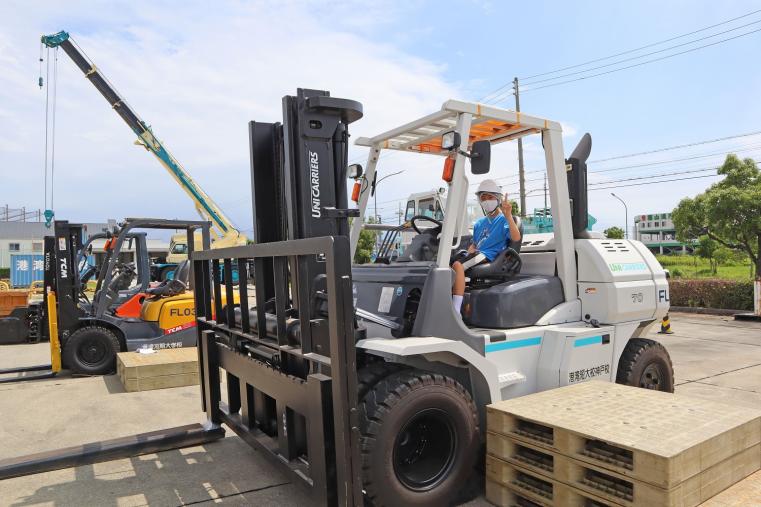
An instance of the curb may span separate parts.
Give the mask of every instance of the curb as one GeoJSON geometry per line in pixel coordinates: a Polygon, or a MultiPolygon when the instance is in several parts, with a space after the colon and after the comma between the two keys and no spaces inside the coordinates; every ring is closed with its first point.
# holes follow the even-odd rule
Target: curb
{"type": "Polygon", "coordinates": [[[734,316],[735,314],[746,313],[746,310],[726,309],[722,309],[699,307],[689,307],[671,306],[669,311],[681,313],[688,313],[712,315],[729,316],[734,316]]]}

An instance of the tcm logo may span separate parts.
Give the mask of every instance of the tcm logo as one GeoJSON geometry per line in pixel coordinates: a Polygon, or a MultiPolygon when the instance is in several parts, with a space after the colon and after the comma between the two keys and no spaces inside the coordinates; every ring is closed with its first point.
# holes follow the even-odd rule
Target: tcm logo
{"type": "Polygon", "coordinates": [[[66,257],[61,257],[60,263],[59,265],[60,277],[65,280],[68,276],[68,266],[66,257]]]}
{"type": "Polygon", "coordinates": [[[170,316],[194,316],[195,314],[195,308],[171,308],[170,311],[170,316]]]}
{"type": "Polygon", "coordinates": [[[315,152],[309,151],[310,171],[311,195],[311,216],[315,218],[321,217],[321,208],[319,180],[319,163],[318,154],[315,152]]]}

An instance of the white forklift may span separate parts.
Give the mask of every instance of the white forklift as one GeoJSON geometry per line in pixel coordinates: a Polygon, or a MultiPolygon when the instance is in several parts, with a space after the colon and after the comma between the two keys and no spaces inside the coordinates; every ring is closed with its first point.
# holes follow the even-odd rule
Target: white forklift
{"type": "MultiPolygon", "coordinates": [[[[193,255],[203,405],[211,425],[224,423],[312,491],[310,498],[324,505],[441,506],[454,503],[478,481],[470,480],[483,449],[486,404],[595,378],[664,391],[673,391],[673,369],[665,348],[641,336],[669,310],[665,271],[642,243],[593,237],[587,232],[586,162],[592,145],[588,135],[565,161],[559,123],[475,103],[448,101],[437,112],[357,143],[370,149],[365,175],[359,166],[347,167],[348,125],[362,117],[361,103],[329,96],[327,91],[299,89],[297,95],[283,97],[283,123],[250,122],[255,245],[199,252],[193,255]],[[470,240],[464,211],[469,187],[467,172],[486,175],[490,168],[491,145],[535,134],[543,136],[555,233],[533,235],[511,245],[489,263],[472,267],[462,313],[456,313],[452,303],[452,259],[470,240]],[[421,213],[410,218],[417,235],[400,257],[370,264],[351,266],[379,157],[384,148],[441,157],[447,192],[443,220],[421,213]],[[257,308],[248,308],[246,286],[220,281],[219,270],[254,264],[257,308]],[[347,177],[355,179],[356,209],[348,207],[347,177]],[[241,307],[221,306],[222,293],[231,301],[237,289],[241,307]],[[226,379],[226,396],[220,390],[220,367],[226,379]]],[[[521,430],[534,433],[542,429],[526,426],[521,430]]]]}
{"type": "MultiPolygon", "coordinates": [[[[399,150],[444,158],[443,180],[449,185],[443,222],[422,214],[410,218],[411,225],[420,231],[402,256],[392,263],[352,267],[356,315],[367,329],[367,337],[356,344],[357,353],[383,358],[360,371],[360,412],[362,416],[364,485],[367,494],[376,504],[444,505],[461,489],[480,450],[479,435],[484,429],[483,407],[490,403],[595,378],[673,392],[673,370],[667,351],[658,343],[641,337],[669,311],[669,290],[664,270],[645,246],[637,241],[600,239],[587,231],[586,161],[591,149],[591,137],[587,134],[567,161],[564,157],[560,123],[481,104],[449,100],[437,112],[378,135],[357,139],[356,144],[371,148],[363,179],[372,182],[382,150],[399,150]],[[461,316],[456,314],[451,301],[452,271],[449,267],[454,254],[470,243],[464,214],[469,186],[467,165],[475,175],[489,172],[490,145],[534,134],[542,135],[555,230],[550,234],[532,235],[502,253],[492,262],[472,268],[461,316]]],[[[369,196],[367,190],[358,196],[359,217],[351,229],[352,256],[356,246],[369,196]]]]}

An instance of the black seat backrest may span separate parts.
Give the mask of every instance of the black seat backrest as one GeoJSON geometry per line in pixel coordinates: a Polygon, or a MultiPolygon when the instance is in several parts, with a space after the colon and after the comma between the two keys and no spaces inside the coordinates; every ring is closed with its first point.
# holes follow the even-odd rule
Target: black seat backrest
{"type": "Polygon", "coordinates": [[[520,253],[521,248],[523,240],[523,226],[522,221],[520,217],[514,215],[513,218],[519,230],[521,237],[520,241],[511,241],[510,246],[512,248],[517,252],[520,253]]]}
{"type": "Polygon", "coordinates": [[[180,281],[187,287],[189,285],[190,267],[190,262],[187,258],[186,260],[182,261],[175,270],[173,279],[180,281]]]}

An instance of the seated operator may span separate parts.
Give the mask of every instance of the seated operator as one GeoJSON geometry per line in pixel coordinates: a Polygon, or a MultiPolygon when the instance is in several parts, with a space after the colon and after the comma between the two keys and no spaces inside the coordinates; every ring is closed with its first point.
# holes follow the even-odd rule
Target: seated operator
{"type": "Polygon", "coordinates": [[[506,193],[503,198],[501,189],[493,179],[486,179],[479,184],[476,194],[480,205],[485,215],[475,222],[473,232],[473,239],[467,250],[468,255],[452,263],[452,268],[455,274],[453,289],[453,304],[456,312],[460,314],[465,288],[465,272],[472,267],[487,261],[491,262],[514,241],[520,241],[521,237],[519,229],[512,215],[512,205],[506,193]]]}

